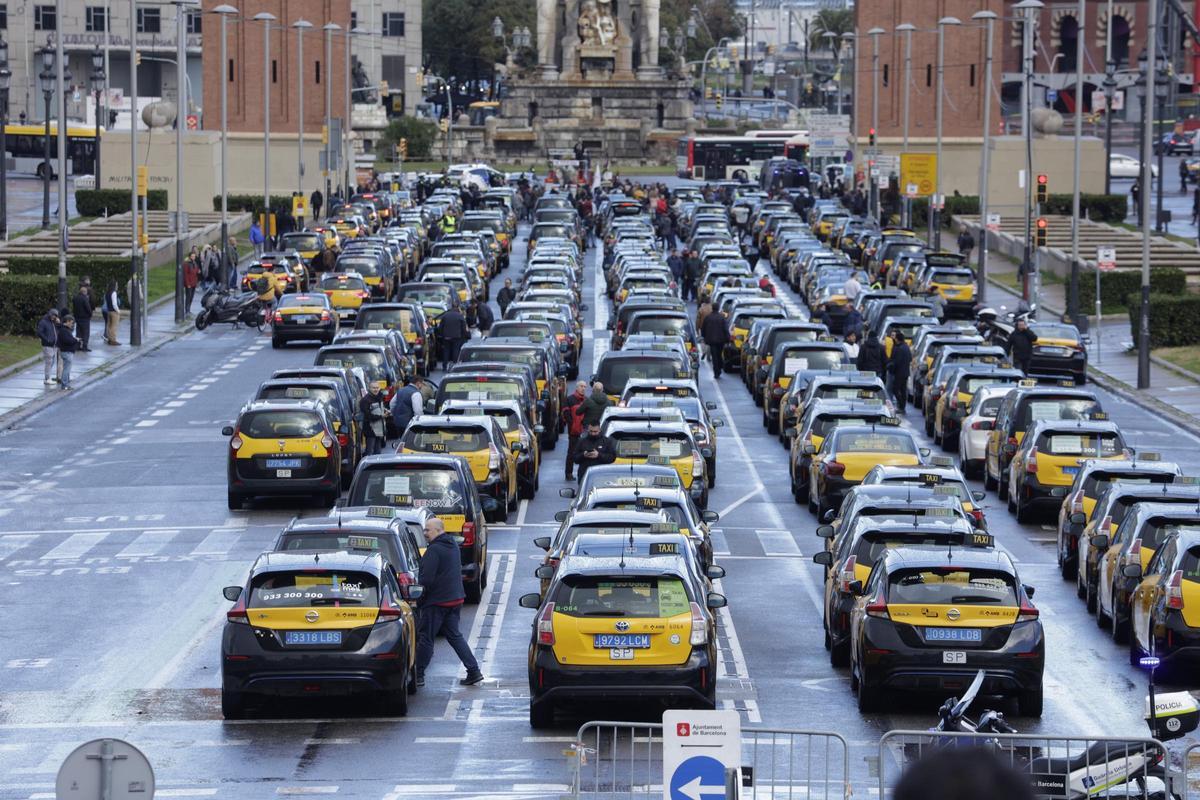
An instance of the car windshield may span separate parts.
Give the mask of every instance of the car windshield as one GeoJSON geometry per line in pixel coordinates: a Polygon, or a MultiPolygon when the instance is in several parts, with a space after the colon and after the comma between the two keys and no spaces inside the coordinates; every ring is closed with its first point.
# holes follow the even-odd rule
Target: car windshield
{"type": "Polygon", "coordinates": [[[839,415],[820,415],[813,422],[811,428],[811,432],[814,436],[825,437],[836,426],[842,424],[865,424],[873,420],[862,416],[854,417],[850,417],[839,415]]]}
{"type": "Polygon", "coordinates": [[[1038,451],[1052,455],[1091,457],[1111,457],[1121,453],[1123,449],[1123,442],[1118,432],[1106,432],[1102,433],[1060,433],[1044,434],[1038,443],[1038,451]]]}
{"type": "Polygon", "coordinates": [[[365,350],[335,350],[327,352],[318,353],[315,364],[319,366],[354,367],[362,368],[369,382],[387,380],[384,355],[380,352],[365,350]]]}
{"type": "Polygon", "coordinates": [[[1012,575],[999,571],[975,568],[947,567],[898,571],[889,577],[888,600],[889,604],[909,604],[932,605],[966,604],[1017,606],[1015,581],[1012,575]]]}
{"type": "Polygon", "coordinates": [[[302,571],[272,572],[256,576],[252,582],[248,608],[289,608],[319,606],[379,606],[378,580],[368,573],[315,570],[306,569],[302,571]]]}
{"type": "Polygon", "coordinates": [[[336,290],[341,291],[362,291],[366,288],[364,282],[361,278],[353,277],[341,277],[331,276],[322,279],[320,286],[322,290],[332,291],[336,290]]]}
{"type": "Polygon", "coordinates": [[[427,302],[437,302],[450,303],[454,292],[450,287],[434,286],[407,286],[400,289],[398,300],[403,301],[411,301],[420,303],[427,302]]]}
{"type": "Polygon", "coordinates": [[[278,300],[277,309],[304,307],[310,307],[329,308],[329,301],[327,296],[322,294],[318,295],[310,294],[285,294],[278,300]]]}
{"type": "Polygon", "coordinates": [[[286,234],[280,238],[279,249],[294,250],[305,252],[314,251],[320,249],[320,238],[315,234],[302,233],[300,234],[286,234]]]}
{"type": "Polygon", "coordinates": [[[311,411],[299,410],[271,410],[246,413],[238,423],[238,433],[242,436],[255,439],[311,438],[324,433],[324,427],[320,415],[311,411]]]}
{"type": "Polygon", "coordinates": [[[597,380],[603,383],[606,393],[620,395],[630,380],[667,380],[676,378],[680,367],[674,360],[662,358],[610,358],[602,361],[597,374],[597,380]]]}
{"type": "Polygon", "coordinates": [[[930,278],[931,282],[946,285],[971,285],[975,279],[971,273],[948,271],[935,271],[930,278]]]}
{"type": "Polygon", "coordinates": [[[336,264],[336,269],[355,272],[367,277],[378,277],[383,274],[378,261],[374,259],[356,258],[347,258],[343,257],[338,260],[336,264]]]}
{"type": "Polygon", "coordinates": [[[406,331],[412,329],[413,319],[413,313],[411,309],[403,308],[373,308],[368,305],[360,310],[356,325],[359,329],[374,330],[380,330],[396,328],[406,331]]]}
{"type": "Polygon", "coordinates": [[[348,504],[352,506],[368,506],[374,504],[387,504],[406,503],[416,507],[425,507],[436,513],[463,514],[465,507],[465,491],[456,472],[448,467],[410,468],[397,469],[384,467],[368,469],[354,481],[348,504]]]}
{"type": "Polygon", "coordinates": [[[917,448],[911,435],[900,433],[889,433],[881,431],[873,432],[844,432],[838,435],[833,446],[833,452],[847,453],[862,452],[917,455],[917,448]]]}
{"type": "Polygon", "coordinates": [[[1026,430],[1034,421],[1085,420],[1091,419],[1093,414],[1101,410],[1100,404],[1095,400],[1084,398],[1062,398],[1047,397],[1031,400],[1026,404],[1020,419],[1020,430],[1026,430]]]}
{"type": "Polygon", "coordinates": [[[560,582],[553,597],[554,612],[575,617],[614,617],[662,618],[688,614],[690,610],[689,599],[684,583],[679,578],[664,576],[597,577],[581,575],[568,575],[560,582]]]}
{"type": "Polygon", "coordinates": [[[444,408],[442,413],[452,416],[488,415],[497,421],[503,431],[507,433],[519,430],[520,426],[520,417],[514,410],[506,408],[499,408],[481,409],[468,407],[444,408]]]}
{"type": "Polygon", "coordinates": [[[418,425],[409,427],[402,440],[403,446],[407,449],[428,452],[470,453],[488,449],[491,439],[486,430],[476,427],[457,426],[448,428],[438,428],[418,425]]]}
{"type": "Polygon", "coordinates": [[[520,384],[514,381],[491,380],[486,378],[471,378],[464,380],[446,380],[442,383],[441,388],[443,399],[476,400],[513,400],[520,399],[522,391],[520,384]]]}
{"type": "Polygon", "coordinates": [[[827,370],[832,369],[843,362],[845,358],[844,351],[840,350],[790,350],[784,351],[780,366],[783,374],[790,376],[799,371],[806,370],[827,370]]]}

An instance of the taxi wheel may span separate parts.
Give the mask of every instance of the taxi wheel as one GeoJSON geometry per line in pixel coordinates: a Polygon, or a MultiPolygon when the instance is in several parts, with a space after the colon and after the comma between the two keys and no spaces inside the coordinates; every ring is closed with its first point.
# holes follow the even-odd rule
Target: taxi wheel
{"type": "Polygon", "coordinates": [[[930,416],[926,415],[924,419],[924,428],[926,435],[932,437],[934,433],[933,420],[930,416]]]}
{"type": "Polygon", "coordinates": [[[280,349],[283,345],[282,341],[272,336],[271,345],[273,349],[280,349]]]}
{"type": "Polygon", "coordinates": [[[507,493],[506,498],[506,507],[507,511],[511,512],[517,509],[519,502],[519,488],[518,490],[507,493]]]}
{"type": "Polygon", "coordinates": [[[481,602],[483,591],[486,585],[486,569],[480,574],[480,578],[474,581],[464,584],[465,598],[466,603],[472,605],[477,605],[481,602]]]}
{"type": "Polygon", "coordinates": [[[1007,501],[1009,497],[1009,486],[1007,481],[1002,476],[996,479],[998,500],[1007,501]]]}
{"type": "Polygon", "coordinates": [[[939,431],[935,424],[932,431],[931,435],[933,443],[944,448],[944,444],[943,437],[939,431]]]}
{"type": "Polygon", "coordinates": [[[951,453],[959,451],[959,440],[957,436],[951,436],[943,435],[941,439],[941,445],[944,451],[951,453]]]}
{"type": "Polygon", "coordinates": [[[715,460],[711,462],[707,462],[707,471],[708,479],[707,483],[709,488],[715,488],[717,479],[716,476],[716,467],[715,460]]]}
{"type": "Polygon", "coordinates": [[[529,723],[531,728],[538,729],[544,729],[552,727],[554,723],[554,705],[548,700],[543,700],[539,702],[531,702],[529,710],[529,723]]]}
{"type": "Polygon", "coordinates": [[[764,413],[764,420],[768,433],[773,434],[777,434],[780,432],[778,418],[768,413],[764,413]]]}
{"type": "Polygon", "coordinates": [[[860,678],[858,682],[857,693],[857,703],[859,712],[864,714],[876,712],[880,704],[880,690],[868,686],[865,681],[860,678]]]}
{"type": "Polygon", "coordinates": [[[799,481],[793,475],[791,482],[791,486],[794,499],[797,504],[803,504],[808,502],[808,488],[806,483],[799,481]]]}
{"type": "Polygon", "coordinates": [[[993,480],[986,466],[986,460],[982,470],[983,474],[984,490],[998,490],[998,485],[997,481],[993,480]]]}
{"type": "Polygon", "coordinates": [[[1042,687],[1036,689],[1020,692],[1017,702],[1019,715],[1037,718],[1042,717],[1043,709],[1043,701],[1044,695],[1042,687]]]}
{"type": "Polygon", "coordinates": [[[1123,643],[1130,637],[1130,623],[1128,613],[1122,619],[1121,609],[1114,591],[1113,608],[1113,612],[1111,617],[1110,632],[1115,643],[1123,643]]]}
{"type": "Polygon", "coordinates": [[[222,689],[221,700],[222,714],[225,719],[230,720],[239,720],[245,718],[245,698],[243,693],[228,691],[222,689]]]}
{"type": "Polygon", "coordinates": [[[839,643],[835,642],[827,632],[825,637],[828,641],[827,648],[829,651],[830,664],[834,667],[849,667],[851,654],[849,640],[839,643]]]}
{"type": "Polygon", "coordinates": [[[1076,576],[1077,572],[1077,560],[1074,558],[1065,558],[1060,551],[1058,558],[1061,575],[1064,580],[1070,580],[1076,576]]]}
{"type": "Polygon", "coordinates": [[[1019,495],[1015,501],[1016,509],[1016,520],[1020,523],[1027,523],[1032,521],[1034,514],[1034,507],[1032,501],[1027,503],[1022,503],[1019,495]]]}
{"type": "Polygon", "coordinates": [[[1098,591],[1091,581],[1085,580],[1085,593],[1084,597],[1085,601],[1086,609],[1089,613],[1097,613],[1098,609],[1098,591]]]}
{"type": "Polygon", "coordinates": [[[244,497],[240,494],[231,491],[227,493],[227,505],[230,510],[239,510],[243,508],[244,502],[244,497]]]}
{"type": "Polygon", "coordinates": [[[1110,627],[1111,618],[1105,611],[1098,598],[1098,590],[1097,592],[1097,597],[1095,619],[1097,627],[1103,630],[1110,627]]]}
{"type": "Polygon", "coordinates": [[[402,717],[407,715],[408,711],[408,690],[406,686],[397,691],[384,693],[381,699],[384,712],[387,716],[395,716],[402,717]]]}

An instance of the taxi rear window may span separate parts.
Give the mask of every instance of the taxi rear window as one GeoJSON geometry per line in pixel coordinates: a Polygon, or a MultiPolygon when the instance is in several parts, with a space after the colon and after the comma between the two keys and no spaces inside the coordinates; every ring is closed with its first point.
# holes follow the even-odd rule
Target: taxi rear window
{"type": "Polygon", "coordinates": [[[324,431],[324,426],[319,415],[310,411],[294,410],[270,410],[267,411],[250,412],[243,416],[238,426],[238,433],[244,437],[257,439],[288,438],[310,438],[321,435],[324,431]]]}
{"type": "Polygon", "coordinates": [[[511,409],[500,409],[448,408],[443,410],[444,414],[451,416],[462,416],[483,414],[491,417],[497,421],[503,431],[508,432],[518,431],[520,425],[520,419],[516,412],[511,409]]]}
{"type": "Polygon", "coordinates": [[[973,274],[964,272],[934,271],[930,279],[932,283],[947,285],[971,285],[974,281],[973,274]]]}
{"type": "Polygon", "coordinates": [[[418,302],[434,302],[446,300],[451,294],[451,290],[447,287],[430,286],[428,287],[415,287],[409,286],[401,289],[399,295],[399,300],[410,300],[418,302]]]}
{"type": "Polygon", "coordinates": [[[840,350],[811,350],[787,351],[779,361],[781,370],[789,375],[801,370],[828,370],[834,368],[845,360],[844,352],[840,350]]]}
{"type": "Polygon", "coordinates": [[[1024,405],[1020,420],[1021,429],[1027,429],[1034,421],[1089,420],[1093,413],[1101,410],[1100,404],[1096,401],[1088,398],[1047,397],[1028,400],[1024,405]]]}
{"type": "Polygon", "coordinates": [[[917,455],[917,449],[910,435],[881,432],[867,433],[843,433],[838,436],[834,446],[838,452],[875,452],[917,455]]]}
{"type": "Polygon", "coordinates": [[[1013,383],[1017,380],[1015,376],[1003,376],[981,375],[967,378],[960,382],[958,389],[961,392],[973,394],[983,387],[992,385],[1013,383]]]}
{"type": "Polygon", "coordinates": [[[521,398],[521,391],[520,384],[510,381],[499,381],[470,379],[461,381],[445,380],[441,387],[444,399],[486,400],[491,399],[506,400],[512,400],[521,398]]]}
{"type": "Polygon", "coordinates": [[[680,579],[667,576],[643,576],[615,578],[573,575],[567,577],[560,583],[553,599],[555,612],[575,617],[602,616],[653,618],[671,617],[690,612],[689,599],[684,583],[680,579]]]}
{"type": "Polygon", "coordinates": [[[1083,493],[1090,497],[1097,497],[1102,493],[1115,481],[1132,484],[1156,484],[1173,483],[1174,475],[1170,473],[1120,473],[1103,470],[1092,470],[1083,481],[1083,493]]]}
{"type": "Polygon", "coordinates": [[[629,334],[642,333],[651,333],[669,336],[682,336],[687,334],[687,326],[685,321],[679,318],[663,317],[640,317],[631,323],[629,334]]]}
{"type": "Polygon", "coordinates": [[[461,427],[442,429],[423,427],[410,427],[402,439],[405,447],[426,452],[442,452],[457,453],[474,452],[487,449],[492,442],[486,431],[479,428],[461,427]]]}
{"type": "Polygon", "coordinates": [[[311,251],[319,249],[320,245],[320,240],[318,236],[310,234],[286,234],[281,239],[281,247],[287,249],[294,249],[300,251],[311,251]]]}
{"type": "Polygon", "coordinates": [[[878,558],[888,550],[896,547],[943,546],[950,544],[960,544],[963,540],[963,534],[956,532],[929,532],[924,534],[916,532],[900,533],[878,531],[865,533],[856,544],[853,552],[858,564],[873,565],[878,558]]]}
{"type": "Polygon", "coordinates": [[[361,278],[351,277],[334,277],[333,276],[323,278],[320,285],[323,290],[345,290],[352,291],[365,289],[365,284],[361,278]]]}
{"type": "Polygon", "coordinates": [[[811,429],[812,434],[823,438],[828,435],[829,431],[840,424],[865,424],[871,421],[864,417],[855,417],[857,418],[833,415],[820,415],[813,422],[811,429]]]}
{"type": "MultiPolygon", "coordinates": [[[[357,272],[362,275],[372,277],[376,277],[381,275],[381,271],[379,263],[373,259],[351,259],[341,258],[336,263],[336,268],[342,270],[357,272]]],[[[327,288],[323,280],[323,288],[327,288]]]]}
{"type": "Polygon", "coordinates": [[[314,400],[330,405],[336,404],[338,398],[336,390],[330,387],[312,386],[268,386],[260,390],[257,399],[272,400],[282,399],[295,400],[314,400]]]}
{"type": "Polygon", "coordinates": [[[471,347],[460,353],[460,360],[468,362],[484,361],[489,362],[504,362],[525,364],[530,366],[539,367],[540,358],[538,353],[509,348],[499,348],[471,347]]]}
{"type": "Polygon", "coordinates": [[[1119,454],[1123,448],[1123,443],[1119,434],[1115,432],[1103,433],[1057,433],[1043,434],[1038,443],[1039,451],[1058,456],[1110,457],[1119,454]]]}
{"type": "Polygon", "coordinates": [[[674,360],[657,358],[646,358],[642,359],[607,359],[601,362],[596,379],[603,384],[607,393],[619,395],[630,380],[663,380],[674,379],[680,367],[674,360]]]}
{"type": "Polygon", "coordinates": [[[1192,582],[1200,582],[1200,547],[1193,547],[1184,554],[1179,568],[1183,571],[1183,578],[1192,582]]]}
{"type": "MultiPolygon", "coordinates": [[[[622,487],[626,488],[643,487],[650,487],[679,488],[680,482],[677,473],[673,470],[668,474],[659,474],[649,475],[623,471],[619,473],[593,470],[588,473],[581,490],[610,487],[622,487]]],[[[586,496],[586,492],[580,491],[581,496],[586,496]]]]}
{"type": "MultiPolygon", "coordinates": [[[[682,528],[686,528],[689,523],[685,512],[678,504],[673,504],[656,500],[657,507],[666,513],[672,522],[682,528]]],[[[636,511],[641,509],[637,503],[632,500],[626,501],[609,501],[596,503],[590,508],[605,509],[631,510],[636,511]]]]}
{"type": "Polygon", "coordinates": [[[399,563],[400,554],[396,552],[392,540],[388,537],[383,537],[370,533],[355,534],[342,531],[329,531],[325,532],[314,531],[306,532],[287,533],[283,535],[277,550],[282,551],[315,551],[324,552],[353,551],[370,553],[380,551],[391,564],[399,563]]]}
{"type": "Polygon", "coordinates": [[[327,353],[319,353],[316,359],[316,366],[358,367],[363,369],[364,373],[369,381],[386,380],[385,359],[382,353],[370,351],[335,351],[327,353]]]}
{"type": "Polygon", "coordinates": [[[1039,323],[1031,326],[1031,327],[1039,339],[1055,339],[1073,341],[1078,341],[1079,335],[1078,330],[1072,326],[1064,325],[1058,325],[1050,323],[1039,323]]]}
{"type": "Polygon", "coordinates": [[[617,456],[623,458],[658,456],[669,458],[677,458],[691,455],[691,444],[687,436],[657,433],[645,434],[636,434],[623,432],[614,436],[617,456]]]}
{"type": "Polygon", "coordinates": [[[437,513],[462,514],[465,508],[465,492],[456,470],[432,467],[411,469],[367,469],[360,480],[356,480],[348,504],[352,506],[367,506],[375,504],[395,504],[404,502],[416,507],[425,507],[437,513]]]}
{"type": "Polygon", "coordinates": [[[962,567],[945,567],[901,570],[889,576],[888,603],[925,605],[958,604],[1016,606],[1017,602],[1015,582],[1012,575],[994,570],[962,567]]]}
{"type": "Polygon", "coordinates": [[[866,385],[839,385],[825,384],[814,389],[813,399],[841,399],[846,400],[882,398],[882,390],[878,387],[866,385]]]}
{"type": "Polygon", "coordinates": [[[294,295],[285,295],[278,302],[277,308],[305,307],[309,306],[325,308],[329,308],[329,300],[327,296],[323,294],[319,295],[308,294],[294,295]]]}
{"type": "Polygon", "coordinates": [[[256,577],[252,583],[248,606],[252,608],[288,608],[318,606],[379,606],[378,580],[368,573],[349,571],[304,570],[295,572],[272,572],[256,577]]]}

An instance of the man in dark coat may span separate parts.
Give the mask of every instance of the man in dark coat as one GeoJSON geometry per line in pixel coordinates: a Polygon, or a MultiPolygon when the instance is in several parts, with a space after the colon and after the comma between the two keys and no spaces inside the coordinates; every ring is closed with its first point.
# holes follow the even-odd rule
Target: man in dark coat
{"type": "Polygon", "coordinates": [[[693,250],[688,252],[683,264],[682,297],[685,301],[697,296],[696,284],[700,277],[702,263],[699,258],[698,252],[693,250]]]}
{"type": "Polygon", "coordinates": [[[504,286],[500,289],[497,295],[497,301],[503,318],[506,313],[507,307],[515,300],[516,293],[512,286],[512,279],[506,278],[504,282],[504,286]]]}
{"type": "Polygon", "coordinates": [[[359,401],[359,409],[363,418],[363,426],[366,442],[366,456],[379,454],[387,436],[387,427],[388,405],[382,393],[382,381],[373,381],[369,384],[368,391],[359,401]]]}
{"type": "Polygon", "coordinates": [[[314,222],[319,221],[324,199],[321,191],[318,189],[313,191],[310,197],[310,203],[312,214],[312,219],[314,222]]]}
{"type": "Polygon", "coordinates": [[[859,371],[873,372],[882,379],[885,379],[887,358],[885,348],[880,342],[877,334],[872,331],[860,348],[859,354],[855,365],[859,371]]]}
{"type": "Polygon", "coordinates": [[[597,381],[593,385],[591,394],[581,403],[581,412],[582,424],[586,426],[594,423],[598,425],[605,409],[613,403],[606,393],[603,383],[597,381]]]}
{"type": "Polygon", "coordinates": [[[424,592],[419,600],[418,641],[416,658],[417,686],[423,686],[425,672],[432,658],[435,639],[440,632],[461,660],[468,674],[460,681],[460,685],[473,685],[483,681],[483,675],[469,645],[459,629],[460,612],[465,599],[459,546],[451,536],[446,534],[443,520],[432,516],[425,523],[423,533],[428,545],[420,561],[420,582],[424,592]]]}
{"type": "Polygon", "coordinates": [[[907,343],[901,331],[897,330],[893,332],[893,346],[891,355],[889,359],[889,370],[891,374],[891,391],[899,414],[905,413],[907,396],[906,385],[910,374],[912,355],[911,349],[907,343]]]}
{"type": "Polygon", "coordinates": [[[476,318],[476,326],[485,337],[494,323],[494,314],[489,303],[484,302],[478,306],[476,318]]]}
{"type": "Polygon", "coordinates": [[[588,424],[584,435],[580,437],[576,445],[575,461],[578,466],[578,477],[581,484],[588,468],[595,465],[614,463],[616,456],[615,446],[611,439],[601,434],[599,421],[588,424]]]}
{"type": "Polygon", "coordinates": [[[1038,338],[1034,332],[1029,329],[1027,321],[1023,318],[1017,320],[1015,329],[1009,338],[1008,346],[1010,355],[1014,364],[1024,372],[1028,373],[1033,353],[1033,347],[1038,338]]]}
{"type": "Polygon", "coordinates": [[[80,287],[72,302],[72,312],[76,322],[76,337],[79,344],[78,349],[82,351],[89,351],[90,324],[94,311],[93,301],[90,292],[90,278],[84,277],[81,281],[80,287]]]}
{"type": "Polygon", "coordinates": [[[444,370],[457,362],[459,353],[463,343],[470,339],[470,331],[466,320],[456,303],[440,316],[438,323],[438,334],[442,345],[444,370]]]}
{"type": "Polygon", "coordinates": [[[730,341],[730,337],[726,322],[726,314],[722,311],[714,311],[706,316],[701,327],[700,335],[708,347],[715,379],[720,379],[722,371],[724,346],[730,341]]]}

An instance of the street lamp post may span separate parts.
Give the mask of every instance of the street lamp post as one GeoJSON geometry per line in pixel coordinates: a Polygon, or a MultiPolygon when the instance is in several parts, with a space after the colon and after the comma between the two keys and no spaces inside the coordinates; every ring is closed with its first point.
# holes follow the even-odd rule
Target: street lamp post
{"type": "Polygon", "coordinates": [[[1025,227],[1023,255],[1020,271],[1023,281],[1023,300],[1035,300],[1036,287],[1031,291],[1031,275],[1034,271],[1032,233],[1031,184],[1033,180],[1032,137],[1032,80],[1035,55],[1033,29],[1035,18],[1044,5],[1040,0],[1022,0],[1013,6],[1014,10],[1023,12],[1022,39],[1022,61],[1023,79],[1021,100],[1022,106],[1022,134],[1025,138],[1026,161],[1023,203],[1025,227]]]}
{"type": "Polygon", "coordinates": [[[128,294],[130,305],[130,323],[129,344],[136,347],[143,343],[141,317],[145,310],[141,295],[142,285],[139,272],[141,245],[139,222],[139,204],[137,156],[138,102],[138,59],[136,32],[136,0],[130,0],[128,5],[129,21],[130,105],[131,221],[131,253],[129,289],[128,294]]]}
{"type": "Polygon", "coordinates": [[[91,56],[92,68],[90,79],[95,100],[95,119],[94,172],[95,188],[98,190],[102,188],[101,181],[101,107],[100,100],[107,77],[104,67],[104,54],[98,46],[93,49],[91,56]]]}
{"type": "MultiPolygon", "coordinates": [[[[298,135],[297,139],[298,147],[297,153],[298,159],[297,182],[297,190],[300,196],[303,196],[304,161],[304,124],[305,112],[304,101],[305,67],[303,45],[303,35],[305,30],[313,27],[311,23],[301,18],[291,25],[297,31],[298,53],[298,70],[297,77],[298,99],[298,135]]],[[[302,218],[297,221],[297,227],[303,227],[302,218]]]]}
{"type": "Polygon", "coordinates": [[[930,206],[930,218],[933,231],[933,245],[935,249],[941,250],[941,229],[942,215],[941,210],[945,195],[942,183],[942,172],[944,85],[944,51],[945,27],[951,25],[960,25],[961,21],[955,17],[947,16],[938,20],[937,37],[936,97],[936,150],[934,202],[930,206]]]}
{"type": "Polygon", "coordinates": [[[7,165],[5,128],[8,122],[9,96],[12,75],[8,60],[8,42],[0,37],[0,241],[7,241],[8,236],[7,215],[7,165]]]}
{"type": "Polygon", "coordinates": [[[983,94],[983,141],[980,174],[980,226],[978,266],[978,292],[980,304],[985,304],[987,276],[988,232],[987,225],[990,159],[992,77],[994,56],[994,24],[998,16],[994,11],[980,11],[972,15],[972,20],[984,20],[986,37],[983,94]]]}
{"type": "MultiPolygon", "coordinates": [[[[851,130],[856,132],[853,149],[854,153],[855,164],[861,155],[859,151],[857,132],[857,125],[859,121],[857,106],[859,94],[858,89],[858,69],[857,59],[859,54],[858,50],[857,33],[848,32],[841,35],[842,44],[848,44],[851,50],[849,61],[853,74],[851,92],[853,100],[850,106],[851,122],[851,130]]],[[[841,101],[845,93],[839,83],[839,114],[841,101]]],[[[840,80],[844,82],[844,77],[840,80]]]]}
{"type": "Polygon", "coordinates": [[[327,202],[331,194],[331,174],[333,165],[332,150],[332,37],[335,31],[341,31],[341,26],[332,22],[328,22],[322,28],[325,34],[324,82],[325,88],[325,132],[323,145],[325,158],[323,173],[325,178],[325,183],[324,195],[327,202]]]}
{"type": "Polygon", "coordinates": [[[270,71],[270,33],[273,23],[277,18],[269,12],[260,12],[252,18],[263,25],[263,87],[264,107],[263,111],[264,127],[263,157],[263,237],[270,237],[270,221],[271,217],[270,194],[270,99],[271,76],[270,71]]]}
{"type": "MultiPolygon", "coordinates": [[[[227,23],[230,16],[238,14],[238,9],[227,4],[222,4],[212,10],[221,16],[220,68],[221,76],[221,131],[220,142],[221,164],[220,178],[221,190],[221,236],[220,241],[221,287],[228,286],[229,280],[228,245],[228,184],[227,176],[228,104],[227,91],[229,82],[227,48],[227,23]]],[[[236,269],[236,264],[231,266],[236,269]]]]}
{"type": "MultiPolygon", "coordinates": [[[[1150,203],[1149,180],[1143,180],[1140,197],[1142,238],[1141,259],[1142,274],[1139,321],[1137,388],[1147,390],[1150,386],[1150,343],[1149,320],[1150,270],[1150,203]]],[[[1152,153],[1152,139],[1155,98],[1150,74],[1147,70],[1147,84],[1143,112],[1143,126],[1141,144],[1141,159],[1143,179],[1148,178],[1152,153]]],[[[1158,0],[1148,0],[1146,23],[1147,64],[1150,69],[1157,64],[1157,41],[1159,33],[1158,0]]],[[[1160,169],[1160,181],[1165,178],[1160,169]]]]}
{"type": "Polygon", "coordinates": [[[50,127],[51,113],[51,103],[55,83],[54,62],[54,50],[48,46],[38,50],[41,57],[43,69],[39,76],[39,82],[44,98],[44,133],[43,162],[41,166],[43,183],[43,200],[42,229],[47,230],[50,226],[50,186],[51,176],[54,172],[51,161],[50,127]]]}
{"type": "MultiPolygon", "coordinates": [[[[504,22],[499,16],[494,16],[491,25],[491,31],[494,38],[500,41],[506,52],[506,65],[510,67],[514,64],[514,56],[517,51],[529,46],[532,39],[532,34],[527,27],[519,26],[513,29],[512,35],[506,38],[504,22]],[[508,41],[512,42],[511,48],[508,41]]],[[[660,34],[660,44],[663,42],[660,34]]]]}
{"type": "Polygon", "coordinates": [[[1085,22],[1086,0],[1078,0],[1077,19],[1076,70],[1074,100],[1073,187],[1071,230],[1071,263],[1067,302],[1067,313],[1071,324],[1080,324],[1079,292],[1080,272],[1079,237],[1082,119],[1084,76],[1083,72],[1084,60],[1083,33],[1086,29],[1085,22]]]}
{"type": "MultiPolygon", "coordinates": [[[[902,23],[894,30],[905,33],[905,52],[904,75],[903,108],[902,112],[903,140],[902,152],[907,154],[909,147],[910,101],[912,56],[912,34],[916,27],[910,23],[902,23]]],[[[911,200],[905,188],[904,189],[902,205],[902,226],[907,227],[911,225],[911,200]]]]}
{"type": "MultiPolygon", "coordinates": [[[[67,188],[67,177],[69,166],[67,151],[67,104],[66,85],[71,78],[64,50],[63,36],[56,35],[55,40],[57,68],[55,72],[56,90],[58,96],[57,111],[57,151],[58,173],[57,177],[58,227],[58,300],[60,308],[67,309],[67,278],[66,253],[68,241],[67,188]]],[[[62,19],[62,0],[56,0],[57,19],[62,19]]]]}
{"type": "MultiPolygon", "coordinates": [[[[1112,60],[1110,52],[1105,64],[1105,76],[1102,84],[1105,98],[1105,194],[1111,194],[1112,119],[1112,115],[1115,92],[1117,85],[1115,77],[1116,65],[1112,60]]],[[[1109,47],[1111,52],[1111,34],[1109,34],[1110,38],[1109,47]]]]}
{"type": "MultiPolygon", "coordinates": [[[[884,29],[876,27],[867,32],[872,41],[872,69],[873,77],[871,131],[876,132],[878,128],[879,97],[881,78],[879,67],[879,36],[885,33],[884,29]]],[[[872,155],[866,160],[870,167],[868,178],[870,183],[868,196],[869,200],[869,214],[873,220],[878,221],[880,216],[878,184],[876,173],[876,156],[872,155]]]]}
{"type": "MultiPolygon", "coordinates": [[[[183,269],[185,242],[190,229],[185,223],[184,200],[183,138],[187,127],[187,113],[189,102],[188,83],[186,73],[186,26],[187,14],[197,6],[194,0],[176,0],[176,60],[177,106],[175,125],[176,174],[175,195],[175,287],[174,319],[177,324],[186,320],[185,291],[183,269]]],[[[100,141],[97,134],[97,148],[100,141]]]]}

